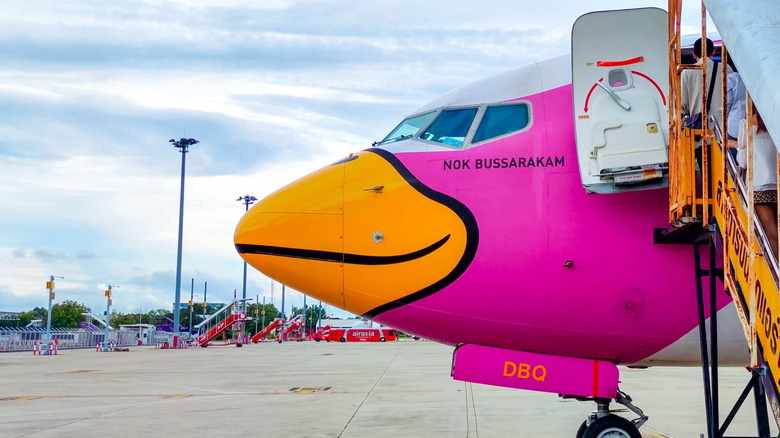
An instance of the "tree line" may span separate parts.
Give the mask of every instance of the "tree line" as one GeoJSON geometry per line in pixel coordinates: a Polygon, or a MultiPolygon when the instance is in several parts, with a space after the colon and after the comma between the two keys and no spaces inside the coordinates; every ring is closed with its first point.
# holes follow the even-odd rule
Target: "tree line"
{"type": "MultiPolygon", "coordinates": [[[[85,305],[72,300],[67,300],[52,306],[52,316],[51,320],[53,328],[78,328],[80,322],[91,322],[91,318],[82,314],[91,313],[91,309],[85,305]]],[[[111,327],[118,327],[125,324],[146,324],[157,325],[172,324],[168,319],[173,320],[174,316],[172,311],[164,309],[154,309],[146,312],[128,313],[112,311],[109,319],[111,327]]],[[[261,330],[280,316],[280,311],[272,304],[248,304],[247,309],[247,320],[246,327],[254,332],[261,330]]],[[[180,324],[186,331],[190,326],[190,320],[193,327],[210,315],[218,311],[218,308],[196,305],[180,309],[180,324]]],[[[36,320],[40,320],[45,328],[47,321],[47,308],[35,307],[34,309],[19,313],[19,320],[0,320],[0,326],[15,327],[24,327],[36,320]]],[[[319,305],[306,305],[305,310],[307,328],[316,328],[320,320],[327,317],[324,307],[319,305]]],[[[289,318],[304,314],[304,309],[293,306],[289,318]]],[[[104,310],[93,312],[99,316],[106,314],[104,310]]]]}

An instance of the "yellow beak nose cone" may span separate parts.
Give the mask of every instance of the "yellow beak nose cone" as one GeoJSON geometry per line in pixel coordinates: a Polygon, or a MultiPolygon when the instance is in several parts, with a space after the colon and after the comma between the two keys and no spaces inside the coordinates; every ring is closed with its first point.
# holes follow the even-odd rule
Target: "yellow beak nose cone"
{"type": "Polygon", "coordinates": [[[343,265],[340,260],[343,249],[343,190],[344,164],[334,164],[308,175],[273,193],[251,208],[238,223],[234,236],[234,242],[240,254],[248,263],[268,276],[294,289],[313,295],[324,301],[341,308],[345,307],[343,291],[343,265]]]}
{"type": "Polygon", "coordinates": [[[363,152],[305,177],[274,193],[253,207],[238,224],[235,235],[236,247],[247,262],[272,278],[300,291],[357,314],[370,316],[412,302],[436,292],[450,283],[464,271],[473,258],[478,240],[476,223],[467,208],[449,196],[434,191],[423,185],[406,170],[400,162],[387,152],[370,150],[363,152]]]}

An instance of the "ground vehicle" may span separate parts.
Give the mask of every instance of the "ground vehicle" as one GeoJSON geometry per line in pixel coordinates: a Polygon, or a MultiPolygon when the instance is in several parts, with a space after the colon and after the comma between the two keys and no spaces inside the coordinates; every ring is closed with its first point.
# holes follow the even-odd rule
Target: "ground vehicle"
{"type": "Polygon", "coordinates": [[[311,337],[318,342],[324,340],[328,342],[380,342],[393,341],[397,340],[397,335],[395,330],[390,328],[342,327],[337,327],[325,326],[311,337]]]}

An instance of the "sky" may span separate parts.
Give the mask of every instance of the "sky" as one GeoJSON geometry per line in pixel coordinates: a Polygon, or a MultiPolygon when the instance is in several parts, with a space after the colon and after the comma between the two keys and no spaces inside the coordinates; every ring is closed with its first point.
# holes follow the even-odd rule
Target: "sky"
{"type": "MultiPolygon", "coordinates": [[[[175,294],[181,155],[167,140],[186,137],[200,140],[186,156],[181,300],[188,301],[193,280],[196,303],[203,300],[204,282],[208,282],[208,301],[230,302],[235,289],[241,297],[243,264],[233,245],[233,231],[245,208],[236,198],[249,194],[261,198],[295,179],[382,139],[404,117],[434,98],[456,87],[511,68],[569,53],[571,26],[578,16],[589,11],[648,6],[666,8],[667,1],[621,1],[433,0],[427,1],[251,0],[96,1],[88,0],[29,1],[5,3],[0,23],[0,311],[24,311],[48,305],[45,283],[51,275],[57,276],[55,301],[74,300],[99,311],[107,305],[103,292],[107,284],[114,287],[113,309],[127,313],[172,307],[175,294]]],[[[281,287],[266,277],[249,267],[246,296],[281,304],[281,287]]],[[[683,32],[698,33],[699,3],[686,1],[683,32]]],[[[285,311],[302,304],[302,294],[290,290],[285,311]]],[[[350,315],[329,307],[334,316],[350,315]]]]}

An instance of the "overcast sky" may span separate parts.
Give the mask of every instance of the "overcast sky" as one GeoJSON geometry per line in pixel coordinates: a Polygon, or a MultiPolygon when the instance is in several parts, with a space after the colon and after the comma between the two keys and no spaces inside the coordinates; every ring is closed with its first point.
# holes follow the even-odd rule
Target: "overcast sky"
{"type": "MultiPolygon", "coordinates": [[[[437,0],[431,1],[245,0],[117,1],[54,0],[4,3],[0,22],[0,310],[21,311],[47,305],[46,279],[58,275],[56,302],[70,299],[81,302],[98,312],[105,306],[104,285],[115,284],[114,307],[123,313],[170,307],[174,299],[181,155],[168,142],[169,138],[193,137],[201,141],[187,156],[183,254],[182,301],[189,300],[191,279],[195,278],[195,301],[202,301],[204,282],[208,281],[208,300],[229,301],[235,288],[241,295],[242,265],[231,237],[244,208],[236,199],[247,194],[261,198],[294,179],[381,139],[407,114],[452,88],[510,68],[568,53],[570,28],[577,17],[588,11],[641,6],[666,7],[666,1],[599,1],[437,0]]],[[[271,297],[271,281],[249,267],[247,295],[271,297]]],[[[698,8],[693,1],[685,23],[691,33],[697,32],[698,8]]],[[[287,302],[300,306],[302,295],[291,292],[287,302]]],[[[281,289],[277,285],[274,300],[279,308],[281,289]]]]}

